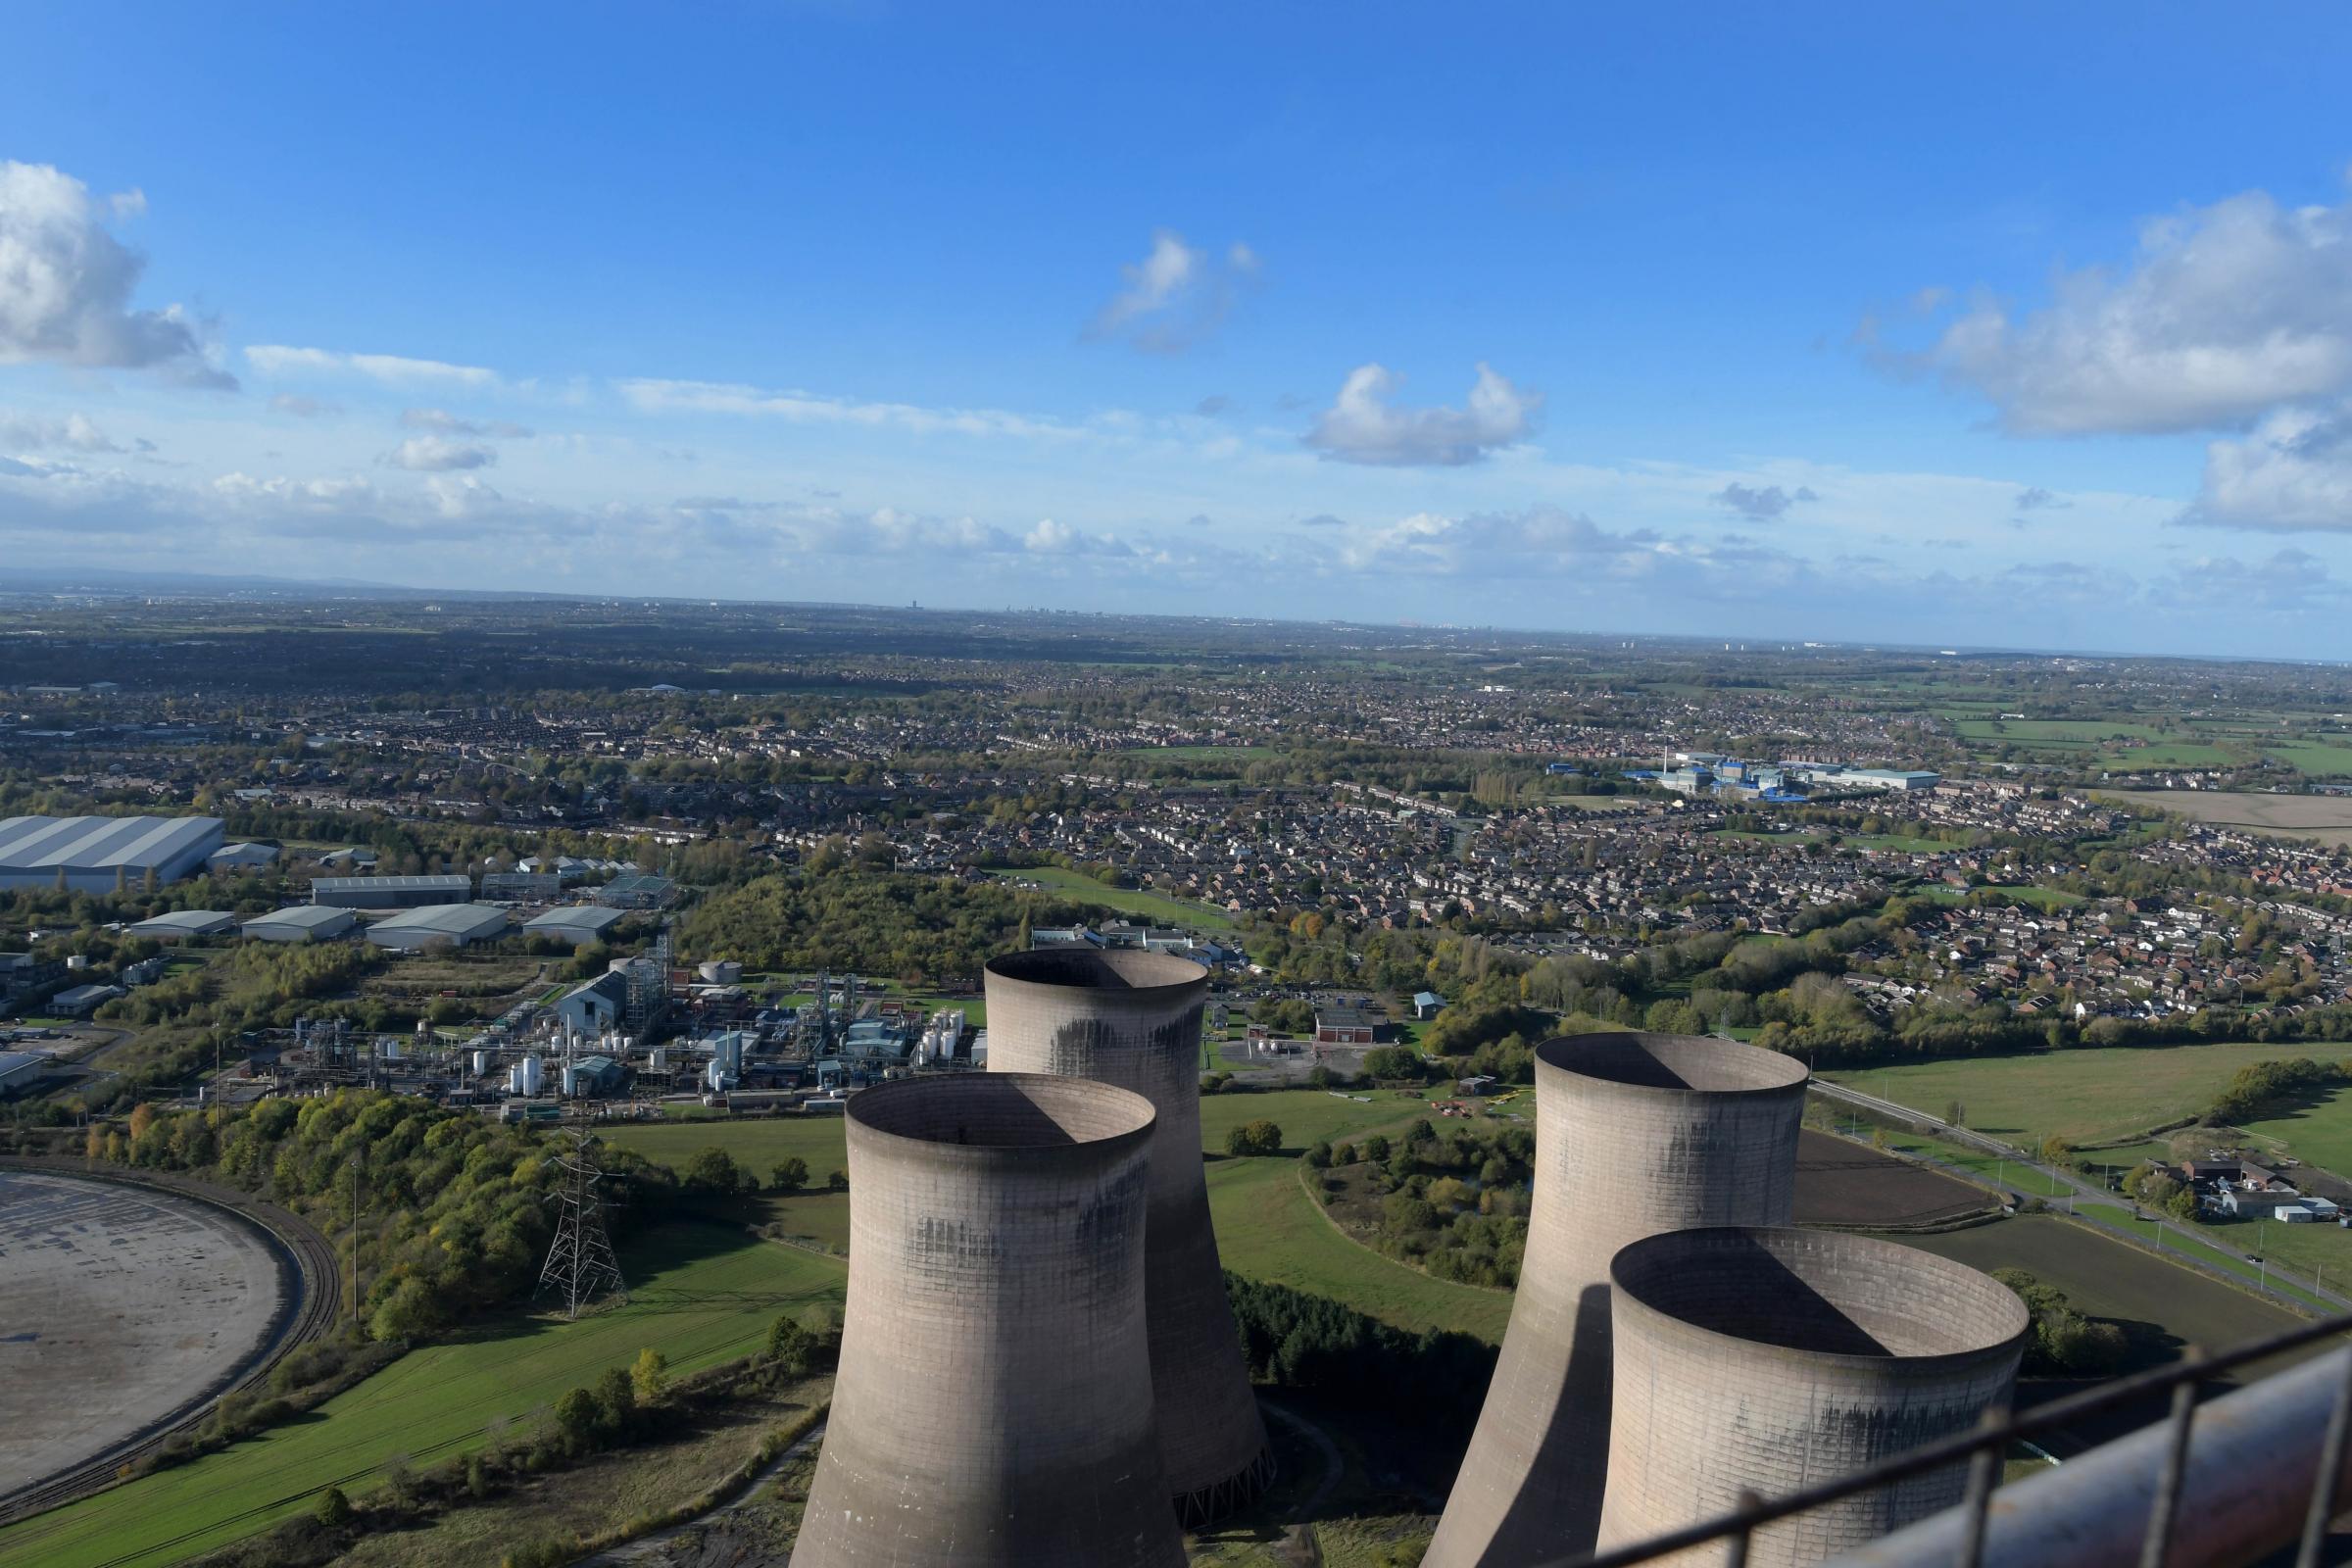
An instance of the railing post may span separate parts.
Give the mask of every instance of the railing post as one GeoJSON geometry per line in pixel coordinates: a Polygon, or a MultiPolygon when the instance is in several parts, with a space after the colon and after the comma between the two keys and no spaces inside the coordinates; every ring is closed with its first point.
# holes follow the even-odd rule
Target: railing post
{"type": "MultiPolygon", "coordinates": [[[[1738,1528],[1729,1543],[1723,1568],[1745,1568],[1751,1539],[1752,1527],[1744,1523],[1738,1528]]],[[[1751,1490],[1741,1489],[1737,1495],[1736,1508],[1742,1515],[1760,1505],[1762,1498],[1751,1490]]]]}
{"type": "Polygon", "coordinates": [[[2005,1403],[1986,1408],[1979,1421],[1978,1446],[1970,1456],[1970,1470],[1963,1504],[1963,1527],[1954,1568],[1980,1568],[1984,1544],[1985,1526],[1991,1494],[1996,1486],[2007,1442],[2008,1409],[2005,1403]]]}
{"type": "Polygon", "coordinates": [[[2296,1568],[2320,1568],[2328,1526],[2335,1513],[2347,1444],[2348,1428],[2352,1428],[2352,1352],[2345,1352],[2345,1376],[2334,1402],[2323,1444],[2296,1561],[2296,1568]]]}
{"type": "Polygon", "coordinates": [[[2181,1359],[2184,1376],[2174,1388],[2164,1464],[2150,1510],[2140,1559],[2140,1568],[2164,1568],[2177,1516],[2193,1428],[2193,1414],[2198,1392],[2197,1369],[2205,1353],[2193,1345],[2184,1349],[2181,1359]]]}

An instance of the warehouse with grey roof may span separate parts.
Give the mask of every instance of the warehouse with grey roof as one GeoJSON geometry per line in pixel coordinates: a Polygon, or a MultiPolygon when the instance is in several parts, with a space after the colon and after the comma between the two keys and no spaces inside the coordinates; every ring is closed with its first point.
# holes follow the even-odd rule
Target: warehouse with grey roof
{"type": "Polygon", "coordinates": [[[494,940],[506,932],[510,922],[508,910],[495,906],[463,904],[433,906],[406,910],[373,923],[366,932],[368,941],[381,947],[402,951],[419,951],[441,941],[461,948],[482,940],[494,940]]]}
{"type": "Polygon", "coordinates": [[[206,816],[19,816],[0,818],[0,888],[55,886],[62,878],[69,891],[108,893],[120,886],[144,887],[151,878],[158,885],[176,881],[204,867],[210,855],[222,846],[222,820],[206,816]]]}

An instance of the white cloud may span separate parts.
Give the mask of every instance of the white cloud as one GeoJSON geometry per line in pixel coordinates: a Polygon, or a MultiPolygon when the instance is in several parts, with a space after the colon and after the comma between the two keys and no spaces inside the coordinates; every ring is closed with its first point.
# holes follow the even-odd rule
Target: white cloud
{"type": "Polygon", "coordinates": [[[2007,429],[2034,435],[2181,431],[2242,423],[2283,403],[2331,394],[2352,386],[2352,205],[2284,209],[2258,190],[2143,224],[2135,257],[2120,275],[2094,268],[2057,277],[2051,303],[2019,318],[2000,301],[1978,297],[1926,354],[1907,362],[1932,368],[1992,400],[2007,429]]]}
{"type": "Polygon", "coordinates": [[[527,438],[533,433],[529,428],[508,420],[473,421],[461,418],[444,410],[436,408],[412,408],[402,412],[400,422],[404,427],[433,431],[439,434],[513,439],[527,438]]]}
{"type": "Polygon", "coordinates": [[[342,412],[340,405],[298,394],[280,393],[270,398],[269,406],[273,411],[305,418],[334,415],[342,412]]]}
{"type": "Polygon", "coordinates": [[[481,468],[495,464],[499,456],[494,449],[485,446],[451,441],[437,435],[423,435],[410,438],[400,443],[384,460],[392,466],[416,471],[435,473],[481,468]]]}
{"type": "Polygon", "coordinates": [[[1084,432],[1056,420],[997,410],[937,409],[906,404],[846,400],[798,391],[769,391],[747,385],[679,380],[640,379],[618,382],[619,392],[634,408],[645,413],[715,413],[768,416],[806,424],[899,428],[922,434],[941,433],[1056,439],[1078,436],[1084,432]]]}
{"type": "Polygon", "coordinates": [[[500,378],[495,371],[485,368],[395,356],[354,353],[279,345],[254,345],[242,352],[258,373],[273,378],[308,375],[356,375],[393,385],[436,383],[477,387],[496,386],[500,378]]]}
{"type": "Polygon", "coordinates": [[[176,305],[160,311],[131,309],[128,303],[145,262],[107,231],[86,184],[51,166],[0,161],[0,362],[34,360],[80,367],[162,369],[196,384],[234,389],[235,381],[212,365],[193,325],[176,305]]]}
{"type": "Polygon", "coordinates": [[[2209,445],[2199,498],[2181,521],[2218,526],[2276,531],[2352,531],[2352,402],[2323,412],[2305,408],[2284,409],[2264,419],[2244,438],[2217,440],[2209,445]]]}
{"type": "Polygon", "coordinates": [[[1262,272],[1261,261],[1250,246],[1236,241],[1220,259],[1187,243],[1179,233],[1165,228],[1154,231],[1150,251],[1141,262],[1120,268],[1124,287],[1097,313],[1085,331],[1089,338],[1123,338],[1139,349],[1166,353],[1181,352],[1215,331],[1227,318],[1242,290],[1253,284],[1262,272]]]}
{"type": "MultiPolygon", "coordinates": [[[[0,411],[0,443],[21,450],[63,448],[90,454],[119,454],[132,449],[114,441],[83,414],[74,413],[61,421],[41,419],[0,411]]],[[[139,450],[151,450],[151,443],[139,442],[139,450]]]]}
{"type": "Polygon", "coordinates": [[[1333,407],[1320,415],[1303,443],[1335,461],[1378,466],[1459,466],[1479,462],[1494,450],[1512,445],[1530,435],[1542,396],[1520,389],[1481,362],[1466,408],[1403,408],[1392,401],[1403,378],[1373,363],[1349,372],[1333,407]]]}

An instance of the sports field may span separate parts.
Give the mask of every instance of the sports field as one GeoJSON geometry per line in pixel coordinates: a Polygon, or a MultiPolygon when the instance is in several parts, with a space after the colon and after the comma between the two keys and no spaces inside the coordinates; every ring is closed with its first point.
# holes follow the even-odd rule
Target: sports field
{"type": "Polygon", "coordinates": [[[526,1421],[609,1367],[625,1366],[648,1345],[666,1353],[673,1373],[688,1373],[756,1349],[780,1312],[840,1297],[847,1277],[840,1261],[754,1240],[724,1228],[687,1225],[664,1229],[652,1244],[623,1254],[632,1287],[629,1304],[567,1323],[554,1317],[509,1318],[468,1340],[420,1348],[306,1416],[224,1449],[0,1531],[0,1568],[141,1568],[182,1561],[307,1509],[325,1486],[364,1491],[396,1459],[422,1467],[482,1445],[492,1422],[526,1421]]]}
{"type": "MultiPolygon", "coordinates": [[[[2307,1056],[2322,1060],[2352,1061],[2352,1049],[2343,1045],[2228,1043],[2161,1048],[2078,1049],[2033,1054],[1946,1059],[1869,1069],[1823,1072],[1820,1077],[1940,1118],[1951,1101],[1962,1102],[1968,1128],[2029,1148],[2054,1132],[2079,1145],[2131,1139],[2156,1126],[2203,1112],[2239,1068],[2260,1060],[2307,1056]]],[[[2318,1147],[2333,1136],[2352,1149],[2352,1107],[2332,1104],[2293,1121],[2297,1137],[2318,1147]]]]}
{"type": "Polygon", "coordinates": [[[1224,910],[1144,890],[1111,888],[1082,873],[1058,865],[988,871],[987,875],[1002,880],[1034,884],[1054,894],[1077,902],[1091,904],[1165,925],[1228,932],[1234,928],[1233,918],[1224,910]]]}

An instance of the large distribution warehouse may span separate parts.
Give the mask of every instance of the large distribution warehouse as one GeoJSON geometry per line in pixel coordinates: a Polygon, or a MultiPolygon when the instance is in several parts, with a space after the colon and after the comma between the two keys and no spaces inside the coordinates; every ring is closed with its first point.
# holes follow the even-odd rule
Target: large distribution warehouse
{"type": "Polygon", "coordinates": [[[0,819],[0,888],[54,885],[62,874],[71,890],[98,893],[113,892],[121,882],[143,888],[151,872],[157,885],[175,881],[204,867],[210,855],[222,846],[223,823],[216,817],[98,816],[13,816],[0,819]]]}

